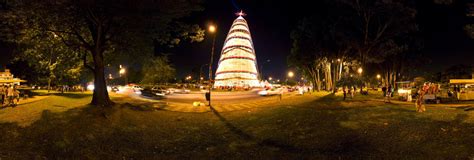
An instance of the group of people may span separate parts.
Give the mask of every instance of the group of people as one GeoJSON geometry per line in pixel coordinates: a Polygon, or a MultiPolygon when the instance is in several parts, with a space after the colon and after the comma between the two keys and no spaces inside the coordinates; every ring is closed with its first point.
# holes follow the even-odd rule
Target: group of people
{"type": "Polygon", "coordinates": [[[384,102],[390,102],[390,100],[393,95],[394,91],[394,87],[391,87],[393,86],[389,84],[382,87],[383,96],[386,98],[384,98],[384,102]]]}
{"type": "Polygon", "coordinates": [[[346,86],[345,86],[341,89],[343,89],[343,96],[344,94],[343,100],[345,100],[348,94],[349,95],[350,95],[351,98],[353,98],[355,93],[357,89],[355,86],[349,87],[347,87],[348,88],[346,92],[346,90],[346,86]]]}
{"type": "Polygon", "coordinates": [[[4,85],[0,86],[0,97],[1,105],[0,107],[3,107],[4,105],[9,106],[16,106],[19,101],[20,97],[20,93],[17,89],[16,85],[4,85]],[[16,102],[15,100],[16,98],[16,102]]]}

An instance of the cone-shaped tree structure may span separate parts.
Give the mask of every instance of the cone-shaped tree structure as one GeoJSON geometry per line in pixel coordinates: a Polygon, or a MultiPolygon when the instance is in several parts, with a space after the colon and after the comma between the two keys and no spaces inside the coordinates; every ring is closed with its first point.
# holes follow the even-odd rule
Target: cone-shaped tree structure
{"type": "Polygon", "coordinates": [[[218,66],[216,73],[215,83],[214,86],[216,87],[227,86],[256,87],[260,86],[258,76],[256,56],[250,32],[248,25],[245,19],[241,16],[245,15],[241,12],[237,14],[239,17],[235,19],[225,40],[218,66]]]}

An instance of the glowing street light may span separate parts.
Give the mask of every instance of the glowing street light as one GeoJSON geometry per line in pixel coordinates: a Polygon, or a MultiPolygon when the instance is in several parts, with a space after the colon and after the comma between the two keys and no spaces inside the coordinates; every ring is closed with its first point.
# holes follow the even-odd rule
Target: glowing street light
{"type": "Polygon", "coordinates": [[[267,78],[270,80],[272,80],[272,77],[267,78]]]}
{"type": "Polygon", "coordinates": [[[363,71],[363,70],[360,66],[360,69],[359,67],[357,71],[360,75],[363,71]]]}
{"type": "Polygon", "coordinates": [[[208,90],[209,97],[209,104],[207,105],[211,106],[211,91],[213,83],[212,76],[212,70],[213,60],[215,44],[216,34],[215,32],[217,32],[217,27],[214,25],[210,25],[208,29],[208,30],[210,33],[214,33],[213,36],[213,40],[212,44],[211,55],[209,65],[209,92],[208,90]]]}
{"type": "Polygon", "coordinates": [[[128,85],[128,80],[126,75],[124,74],[126,74],[126,70],[125,67],[124,67],[121,65],[119,65],[120,71],[119,69],[119,73],[120,77],[124,76],[125,80],[124,78],[125,84],[126,85],[128,85]]]}
{"type": "Polygon", "coordinates": [[[208,29],[210,31],[208,32],[214,33],[216,30],[216,26],[212,25],[210,25],[208,29]]]}
{"type": "Polygon", "coordinates": [[[380,73],[379,75],[378,73],[376,76],[377,79],[380,79],[381,77],[380,73]]]}
{"type": "Polygon", "coordinates": [[[288,72],[288,77],[292,78],[294,75],[295,74],[291,71],[288,72]]]}

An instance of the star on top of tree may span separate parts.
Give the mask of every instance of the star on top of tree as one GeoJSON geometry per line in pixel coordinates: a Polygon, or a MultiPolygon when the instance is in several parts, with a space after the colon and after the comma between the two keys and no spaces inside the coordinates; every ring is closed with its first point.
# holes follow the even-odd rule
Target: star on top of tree
{"type": "Polygon", "coordinates": [[[234,13],[238,16],[246,16],[246,15],[242,10],[240,12],[234,13]]]}

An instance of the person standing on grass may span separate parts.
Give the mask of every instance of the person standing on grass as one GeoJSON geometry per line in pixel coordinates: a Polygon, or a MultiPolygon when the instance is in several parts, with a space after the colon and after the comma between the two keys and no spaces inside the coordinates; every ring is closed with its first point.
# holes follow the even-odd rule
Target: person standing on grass
{"type": "Polygon", "coordinates": [[[390,99],[392,94],[392,88],[391,84],[389,84],[386,92],[386,97],[387,101],[386,102],[390,103],[390,99]]]}
{"type": "Polygon", "coordinates": [[[12,106],[14,105],[13,101],[14,103],[14,90],[13,85],[9,87],[8,86],[7,92],[8,100],[9,104],[8,105],[12,106]]]}
{"type": "Polygon", "coordinates": [[[343,100],[346,100],[347,93],[346,90],[346,86],[343,86],[343,100]]]}
{"type": "Polygon", "coordinates": [[[418,96],[415,103],[416,111],[417,112],[421,112],[419,113],[426,111],[426,109],[424,105],[423,104],[424,96],[426,92],[425,92],[423,88],[425,87],[421,87],[418,91],[418,96]]]}
{"type": "MultiPolygon", "coordinates": [[[[387,85],[383,86],[382,89],[383,95],[381,96],[385,97],[386,96],[387,86],[386,88],[387,85]]],[[[385,100],[384,99],[384,101],[385,101],[385,100]]]]}
{"type": "Polygon", "coordinates": [[[15,84],[14,89],[14,98],[16,98],[16,102],[15,104],[16,106],[19,102],[20,98],[20,92],[17,88],[15,84]]]}
{"type": "Polygon", "coordinates": [[[4,86],[2,86],[4,85],[0,86],[0,99],[1,103],[0,107],[2,107],[4,105],[5,93],[4,86]]]}

